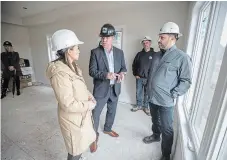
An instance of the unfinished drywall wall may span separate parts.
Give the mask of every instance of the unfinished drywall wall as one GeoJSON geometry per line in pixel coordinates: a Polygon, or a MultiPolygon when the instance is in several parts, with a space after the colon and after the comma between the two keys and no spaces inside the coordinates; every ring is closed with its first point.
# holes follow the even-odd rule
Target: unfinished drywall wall
{"type": "MultiPolygon", "coordinates": [[[[29,59],[30,63],[30,64],[33,68],[33,61],[31,53],[30,41],[29,38],[28,29],[25,27],[17,25],[4,23],[1,23],[1,45],[5,42],[3,41],[8,41],[12,42],[14,50],[19,53],[21,59],[22,58],[29,59]]],[[[35,77],[33,73],[32,78],[32,80],[35,81],[35,77]]],[[[4,47],[1,47],[1,51],[3,52],[4,51],[4,47]]]]}
{"type": "MultiPolygon", "coordinates": [[[[135,104],[136,100],[135,96],[136,90],[135,79],[132,74],[132,68],[131,66],[136,53],[142,49],[140,41],[143,36],[148,35],[152,37],[153,41],[152,45],[157,52],[158,48],[157,41],[158,37],[157,35],[161,27],[165,22],[172,21],[177,23],[180,27],[182,33],[184,34],[186,30],[189,4],[188,2],[138,2],[134,4],[129,3],[129,5],[124,3],[125,7],[119,6],[112,9],[105,10],[105,9],[93,12],[86,12],[77,16],[69,17],[65,17],[65,19],[51,24],[34,27],[30,27],[29,31],[31,42],[32,56],[34,61],[34,65],[36,73],[36,79],[38,82],[49,83],[47,78],[45,76],[45,72],[48,61],[48,52],[46,36],[54,33],[56,30],[66,28],[75,31],[80,40],[84,41],[86,43],[80,46],[81,50],[80,59],[78,63],[82,68],[85,79],[90,90],[92,90],[93,85],[92,82],[92,78],[88,74],[88,67],[90,55],[90,50],[98,46],[98,37],[101,26],[105,23],[111,23],[118,28],[123,28],[123,48],[125,56],[128,72],[127,76],[122,86],[122,92],[120,97],[120,101],[135,104]]],[[[179,48],[185,49],[185,37],[182,37],[177,44],[179,48]]],[[[108,5],[109,6],[114,2],[109,2],[108,5]]],[[[90,9],[92,10],[92,5],[89,5],[90,9]]],[[[97,2],[90,2],[91,4],[97,2]]]]}

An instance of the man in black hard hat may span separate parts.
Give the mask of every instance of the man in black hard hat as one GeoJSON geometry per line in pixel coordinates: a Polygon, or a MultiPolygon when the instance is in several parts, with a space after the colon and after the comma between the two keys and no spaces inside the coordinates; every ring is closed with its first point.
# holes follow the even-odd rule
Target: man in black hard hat
{"type": "Polygon", "coordinates": [[[19,63],[20,57],[19,58],[19,53],[14,51],[13,48],[12,43],[8,41],[6,41],[3,43],[4,49],[5,47],[5,52],[2,52],[1,55],[1,62],[3,66],[3,78],[4,80],[2,88],[1,98],[2,100],[5,96],[6,98],[6,93],[11,76],[12,77],[14,77],[16,82],[17,95],[20,95],[20,76],[22,75],[21,70],[19,63]]]}
{"type": "Polygon", "coordinates": [[[107,105],[107,110],[106,119],[104,127],[104,133],[109,135],[113,137],[118,137],[119,135],[114,131],[112,129],[115,117],[119,95],[121,91],[121,83],[127,71],[125,63],[124,54],[122,50],[115,47],[112,44],[115,34],[116,34],[115,29],[111,24],[106,24],[102,26],[100,33],[101,41],[101,45],[91,51],[90,61],[89,66],[89,76],[93,77],[93,81],[94,85],[93,94],[97,102],[97,104],[93,112],[94,124],[94,128],[97,134],[97,140],[90,146],[91,152],[95,152],[97,148],[98,132],[99,123],[100,115],[106,103],[107,105]]]}

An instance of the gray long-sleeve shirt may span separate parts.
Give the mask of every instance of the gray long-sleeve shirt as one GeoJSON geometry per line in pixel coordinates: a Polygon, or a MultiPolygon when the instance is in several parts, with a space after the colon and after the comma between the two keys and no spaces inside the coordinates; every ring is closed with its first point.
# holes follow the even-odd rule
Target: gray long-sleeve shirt
{"type": "Polygon", "coordinates": [[[163,57],[161,52],[158,52],[153,54],[151,67],[149,72],[148,83],[148,92],[149,102],[153,103],[154,104],[166,107],[169,107],[174,106],[174,98],[176,98],[186,93],[190,87],[191,83],[191,60],[189,56],[187,54],[180,50],[174,45],[168,50],[166,52],[163,57]]]}

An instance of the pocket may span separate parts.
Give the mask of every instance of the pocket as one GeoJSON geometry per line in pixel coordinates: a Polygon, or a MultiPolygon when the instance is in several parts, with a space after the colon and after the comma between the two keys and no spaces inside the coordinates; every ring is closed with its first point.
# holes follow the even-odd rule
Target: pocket
{"type": "Polygon", "coordinates": [[[177,73],[178,69],[177,66],[170,62],[165,61],[165,64],[164,62],[162,70],[163,74],[163,77],[162,82],[160,82],[161,85],[167,87],[169,89],[171,89],[172,84],[174,84],[177,77],[177,73]]]}
{"type": "Polygon", "coordinates": [[[172,61],[165,60],[164,63],[164,64],[168,71],[177,71],[178,67],[177,68],[176,62],[172,61]]]}
{"type": "Polygon", "coordinates": [[[71,121],[76,127],[81,128],[83,125],[83,118],[82,114],[76,114],[74,115],[70,115],[71,117],[70,116],[71,120],[71,121]]]}

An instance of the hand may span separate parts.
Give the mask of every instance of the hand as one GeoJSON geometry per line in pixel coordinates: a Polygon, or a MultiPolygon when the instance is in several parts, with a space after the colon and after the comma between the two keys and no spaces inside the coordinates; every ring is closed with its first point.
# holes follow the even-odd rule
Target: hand
{"type": "Polygon", "coordinates": [[[9,70],[11,71],[15,70],[14,66],[9,66],[9,70]]]}
{"type": "Polygon", "coordinates": [[[135,76],[136,79],[140,79],[140,77],[139,76],[135,76]]]}
{"type": "Polygon", "coordinates": [[[115,73],[109,72],[107,75],[107,79],[112,80],[114,80],[120,75],[115,73]]]}
{"type": "Polygon", "coordinates": [[[89,101],[89,106],[88,110],[93,110],[94,109],[96,105],[96,100],[95,103],[93,101],[89,101]]]}
{"type": "Polygon", "coordinates": [[[124,80],[125,74],[124,72],[120,72],[118,77],[116,78],[118,78],[117,83],[119,83],[123,81],[124,80]]]}
{"type": "Polygon", "coordinates": [[[93,96],[89,96],[88,99],[88,101],[93,101],[91,102],[96,103],[96,101],[94,97],[93,96]]]}

